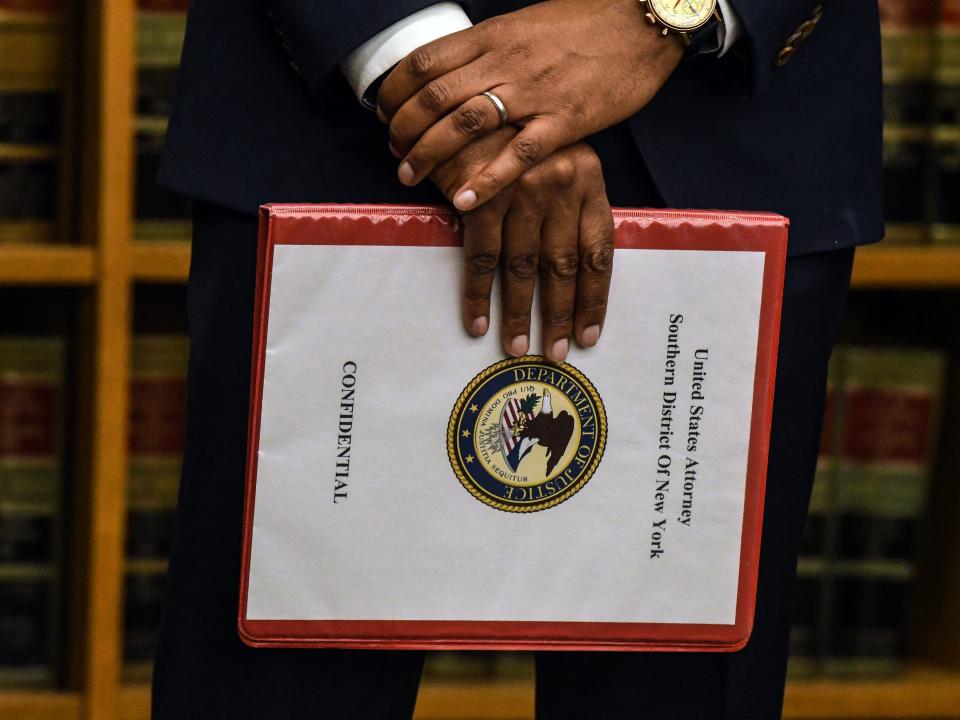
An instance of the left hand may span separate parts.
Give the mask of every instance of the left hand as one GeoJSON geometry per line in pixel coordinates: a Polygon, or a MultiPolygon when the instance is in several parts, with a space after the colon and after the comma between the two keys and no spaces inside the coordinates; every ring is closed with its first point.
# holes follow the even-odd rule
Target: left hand
{"type": "MultiPolygon", "coordinates": [[[[482,208],[463,214],[464,267],[461,307],[463,326],[472,336],[484,335],[490,326],[490,298],[494,276],[501,267],[502,319],[500,326],[501,343],[506,354],[521,356],[530,350],[531,309],[535,287],[539,283],[543,352],[553,363],[566,360],[571,333],[584,348],[597,344],[604,324],[613,258],[614,221],[606,194],[600,162],[593,150],[583,142],[556,151],[482,208]]],[[[516,135],[516,128],[507,127],[473,143],[431,172],[431,179],[448,197],[469,177],[491,160],[516,135]]]]}
{"type": "Polygon", "coordinates": [[[385,80],[379,92],[378,111],[382,120],[390,122],[390,143],[395,154],[404,157],[398,175],[403,183],[413,186],[474,139],[498,128],[499,116],[492,102],[480,93],[490,90],[507,106],[508,121],[523,128],[497,156],[456,191],[453,204],[464,212],[479,207],[553,152],[634,115],[653,98],[679,62],[684,49],[676,38],[664,37],[647,25],[638,0],[552,0],[490,19],[474,27],[433,41],[408,55],[385,80]]]}

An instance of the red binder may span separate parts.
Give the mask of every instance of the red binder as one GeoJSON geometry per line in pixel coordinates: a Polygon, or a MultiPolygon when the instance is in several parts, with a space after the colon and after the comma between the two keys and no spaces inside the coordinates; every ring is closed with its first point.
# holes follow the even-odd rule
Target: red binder
{"type": "Polygon", "coordinates": [[[616,255],[609,317],[597,349],[572,351],[568,365],[552,366],[541,357],[503,358],[494,326],[489,338],[473,341],[459,330],[458,303],[460,220],[441,208],[343,205],[268,205],[261,208],[242,565],[238,627],[243,642],[256,647],[680,651],[734,651],[747,644],[753,621],[787,238],[787,219],[768,213],[616,209],[616,255]],[[418,336],[425,322],[431,325],[430,342],[418,336]]]}

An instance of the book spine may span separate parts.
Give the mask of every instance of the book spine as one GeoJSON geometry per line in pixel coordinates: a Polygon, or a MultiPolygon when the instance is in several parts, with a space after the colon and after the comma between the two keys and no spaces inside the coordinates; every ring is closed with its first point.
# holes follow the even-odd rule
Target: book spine
{"type": "Polygon", "coordinates": [[[0,341],[0,685],[52,684],[57,651],[57,596],[59,587],[61,496],[62,485],[60,452],[63,363],[63,344],[60,339],[2,337],[0,341]]]}
{"type": "Polygon", "coordinates": [[[823,559],[815,556],[803,556],[798,560],[797,575],[794,593],[793,619],[790,632],[788,673],[790,677],[808,677],[817,673],[819,668],[818,642],[820,623],[821,590],[823,579],[823,559]]]}
{"type": "Polygon", "coordinates": [[[135,209],[135,237],[139,240],[172,239],[188,239],[190,205],[185,199],[159,186],[155,182],[175,88],[186,23],[187,0],[141,0],[138,4],[137,37],[137,90],[135,209]]]}
{"type": "Polygon", "coordinates": [[[138,89],[137,94],[137,115],[151,117],[165,117],[169,116],[182,49],[186,23],[187,2],[173,2],[163,3],[141,0],[138,4],[136,55],[138,89]]]}
{"type": "Polygon", "coordinates": [[[936,34],[934,108],[933,144],[935,163],[934,185],[932,194],[934,199],[933,220],[931,235],[933,242],[939,244],[960,244],[960,204],[956,200],[960,195],[960,0],[943,0],[936,34]]]}
{"type": "Polygon", "coordinates": [[[849,348],[846,353],[846,373],[844,383],[844,426],[839,470],[833,495],[837,522],[829,560],[832,583],[832,606],[824,669],[834,674],[891,672],[902,662],[908,598],[916,560],[917,524],[925,502],[942,392],[945,357],[939,352],[885,348],[849,348]]]}
{"type": "Polygon", "coordinates": [[[124,673],[128,679],[142,679],[148,674],[154,648],[176,507],[185,428],[187,337],[179,335],[136,335],[133,342],[129,437],[128,526],[126,547],[124,673]]]}
{"type": "Polygon", "coordinates": [[[152,562],[128,562],[124,580],[123,672],[123,679],[127,682],[146,682],[150,680],[166,585],[166,563],[162,561],[152,562]]]}
{"type": "Polygon", "coordinates": [[[932,167],[929,142],[930,105],[934,50],[934,28],[937,6],[935,0],[880,0],[883,65],[885,119],[884,128],[884,196],[887,218],[887,241],[902,244],[915,244],[927,240],[931,200],[928,190],[932,167]]]}
{"type": "Polygon", "coordinates": [[[52,568],[34,565],[0,565],[0,687],[21,687],[50,686],[54,683],[53,654],[56,640],[52,615],[56,602],[56,581],[52,568]]]}

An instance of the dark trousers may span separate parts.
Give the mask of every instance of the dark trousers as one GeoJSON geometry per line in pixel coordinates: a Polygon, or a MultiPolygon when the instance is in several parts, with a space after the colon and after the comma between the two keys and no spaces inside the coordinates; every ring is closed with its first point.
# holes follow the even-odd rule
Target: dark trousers
{"type": "MultiPolygon", "coordinates": [[[[153,706],[154,720],[302,720],[322,718],[410,718],[423,662],[422,653],[391,651],[254,650],[241,643],[236,632],[257,220],[208,205],[196,204],[189,292],[190,359],[187,442],[169,578],[168,599],[155,668],[153,706]]],[[[734,654],[542,653],[537,654],[537,712],[539,718],[668,718],[672,720],[770,720],[780,717],[798,547],[814,474],[823,409],[827,363],[838,329],[847,293],[853,250],[794,258],[788,261],[755,622],[752,639],[745,650],[734,654]]],[[[597,139],[612,202],[618,205],[654,205],[662,202],[631,145],[616,130],[597,139]]]]}

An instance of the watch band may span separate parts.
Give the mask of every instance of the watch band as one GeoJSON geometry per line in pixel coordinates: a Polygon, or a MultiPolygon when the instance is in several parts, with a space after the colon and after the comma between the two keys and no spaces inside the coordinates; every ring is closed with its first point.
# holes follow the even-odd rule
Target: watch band
{"type": "Polygon", "coordinates": [[[691,33],[687,33],[687,54],[692,55],[711,54],[719,51],[722,46],[719,35],[719,29],[724,22],[718,5],[715,9],[712,17],[704,26],[691,33]]]}

